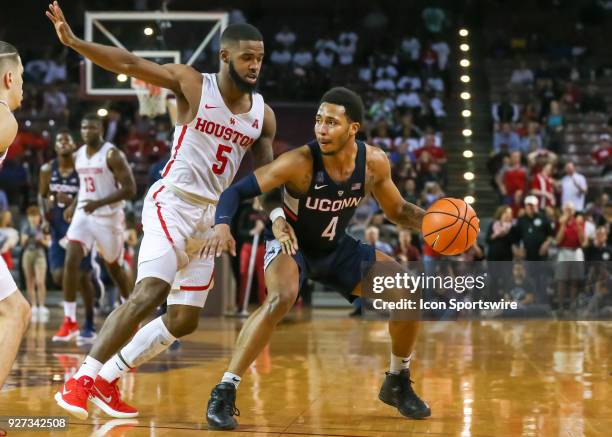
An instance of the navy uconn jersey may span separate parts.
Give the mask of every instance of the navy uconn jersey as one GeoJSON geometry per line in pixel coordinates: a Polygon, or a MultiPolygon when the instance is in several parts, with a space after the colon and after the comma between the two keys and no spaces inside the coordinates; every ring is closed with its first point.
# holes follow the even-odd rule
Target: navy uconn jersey
{"type": "Polygon", "coordinates": [[[308,143],[313,159],[313,168],[311,182],[307,193],[299,197],[292,196],[285,188],[283,192],[284,209],[288,223],[293,227],[297,235],[300,249],[307,253],[329,253],[338,247],[339,242],[345,237],[347,227],[357,207],[364,196],[365,188],[366,154],[366,145],[360,141],[356,141],[358,148],[354,170],[349,179],[341,183],[334,182],[325,170],[319,145],[316,141],[312,141],[308,143]]]}
{"type": "Polygon", "coordinates": [[[57,193],[64,193],[70,195],[74,198],[77,194],[79,190],[79,178],[77,173],[74,169],[68,176],[64,177],[60,172],[57,160],[51,161],[51,175],[49,187],[49,194],[56,198],[54,205],[50,211],[49,223],[51,236],[54,242],[64,237],[70,224],[64,220],[63,214],[65,209],[70,204],[58,204],[57,199],[57,193]]]}

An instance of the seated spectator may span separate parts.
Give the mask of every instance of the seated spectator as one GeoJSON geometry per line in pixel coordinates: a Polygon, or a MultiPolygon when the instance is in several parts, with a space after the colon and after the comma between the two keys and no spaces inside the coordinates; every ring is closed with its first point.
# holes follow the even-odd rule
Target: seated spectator
{"type": "Polygon", "coordinates": [[[400,192],[402,196],[406,201],[417,205],[420,204],[417,194],[416,187],[416,183],[414,179],[406,179],[401,187],[400,192]]]}
{"type": "Polygon", "coordinates": [[[550,112],[546,119],[546,125],[548,136],[549,136],[548,147],[553,150],[559,150],[562,139],[565,121],[564,116],[561,111],[561,107],[558,101],[554,100],[550,102],[550,112]]]}
{"type": "MultiPolygon", "coordinates": [[[[419,141],[419,145],[421,148],[433,146],[433,147],[440,148],[442,147],[442,140],[441,136],[436,132],[432,126],[427,126],[423,135],[419,141]]],[[[426,150],[430,152],[436,159],[442,159],[446,158],[439,151],[427,148],[426,150]]],[[[446,163],[445,159],[444,161],[439,163],[446,163]]]]}
{"type": "Polygon", "coordinates": [[[284,46],[277,46],[272,52],[270,56],[270,60],[273,64],[281,66],[288,66],[292,60],[292,55],[288,48],[284,46]]]}
{"type": "Polygon", "coordinates": [[[396,106],[399,108],[420,108],[422,104],[419,94],[407,87],[397,95],[396,102],[396,106]]]}
{"type": "Polygon", "coordinates": [[[390,244],[383,242],[379,240],[380,230],[375,226],[369,226],[365,231],[364,239],[366,243],[374,247],[375,249],[380,251],[389,256],[393,256],[393,250],[390,244]]]}
{"type": "Polygon", "coordinates": [[[421,54],[420,60],[423,70],[427,72],[436,70],[439,62],[437,53],[432,48],[430,42],[427,42],[421,54]]]}
{"type": "Polygon", "coordinates": [[[554,193],[554,181],[551,176],[552,176],[553,168],[552,164],[548,163],[543,166],[541,170],[533,175],[530,188],[530,193],[537,198],[540,208],[544,208],[548,206],[552,207],[556,206],[556,199],[554,193]]]}
{"type": "MultiPolygon", "coordinates": [[[[378,77],[374,84],[374,89],[378,90],[379,91],[387,91],[391,92],[395,91],[395,83],[391,77],[386,75],[386,73],[381,76],[378,77]]],[[[399,101],[399,96],[398,99],[399,101]]]]}
{"type": "Polygon", "coordinates": [[[317,52],[322,52],[320,51],[328,50],[335,54],[337,47],[337,43],[334,41],[329,32],[317,40],[314,47],[317,52]]]}
{"type": "Polygon", "coordinates": [[[505,318],[538,317],[549,315],[550,307],[546,304],[537,304],[535,295],[537,288],[535,282],[528,276],[524,265],[518,262],[513,264],[512,277],[504,297],[505,300],[517,303],[517,309],[511,309],[503,310],[499,317],[505,318]]]}
{"type": "Polygon", "coordinates": [[[502,150],[510,152],[521,151],[521,142],[519,137],[517,133],[513,131],[510,123],[505,122],[501,124],[499,131],[495,133],[494,138],[493,146],[493,150],[496,154],[501,152],[502,150]]]}
{"type": "Polygon", "coordinates": [[[412,244],[412,233],[407,230],[400,230],[398,238],[398,244],[394,252],[395,258],[399,263],[404,265],[409,262],[415,262],[420,260],[420,253],[417,247],[412,244]]]}
{"type": "Polygon", "coordinates": [[[421,201],[420,203],[424,209],[428,208],[436,201],[444,197],[445,193],[437,182],[427,182],[421,196],[421,201]]]}
{"type": "MultiPolygon", "coordinates": [[[[446,185],[445,174],[442,167],[432,155],[427,151],[422,151],[418,156],[416,164],[417,178],[417,191],[422,190],[428,182],[434,182],[444,186],[446,185]]],[[[442,150],[442,148],[438,148],[436,149],[442,150]]]]}
{"type": "Polygon", "coordinates": [[[434,95],[430,101],[431,106],[434,112],[434,115],[438,118],[446,117],[446,113],[444,109],[444,105],[440,95],[434,95]]]}
{"type": "Polygon", "coordinates": [[[599,226],[607,224],[606,215],[606,209],[608,205],[609,201],[609,195],[606,191],[597,196],[595,201],[589,204],[586,208],[587,212],[591,214],[594,220],[595,224],[599,226]]]}
{"type": "Polygon", "coordinates": [[[603,113],[607,112],[607,106],[605,100],[595,85],[591,84],[587,86],[587,90],[582,100],[580,107],[581,112],[584,113],[594,112],[603,113]]]}
{"type": "Polygon", "coordinates": [[[507,93],[501,94],[500,102],[492,104],[492,114],[493,118],[496,123],[516,123],[519,119],[519,114],[518,105],[510,103],[507,93]]]}
{"type": "Polygon", "coordinates": [[[32,307],[32,320],[46,322],[49,316],[49,311],[46,306],[46,273],[47,269],[46,250],[50,242],[50,236],[44,232],[43,228],[42,219],[38,206],[30,206],[27,210],[27,221],[24,225],[21,232],[21,244],[23,248],[22,260],[28,298],[32,307]]]}
{"type": "Polygon", "coordinates": [[[64,117],[68,115],[67,107],[68,101],[66,94],[56,85],[52,85],[48,90],[44,92],[43,97],[44,102],[43,105],[43,112],[51,117],[64,117]]]}
{"type": "Polygon", "coordinates": [[[313,56],[311,52],[304,46],[300,46],[300,48],[294,53],[292,61],[294,66],[298,67],[307,68],[312,66],[313,60],[313,56]]]}
{"type": "Polygon", "coordinates": [[[581,99],[581,93],[578,87],[575,83],[571,82],[567,82],[565,85],[565,89],[561,98],[561,102],[566,108],[572,112],[578,109],[580,105],[581,99]]]}
{"type": "Polygon", "coordinates": [[[394,140],[393,144],[395,149],[400,153],[404,155],[410,156],[414,156],[414,152],[421,147],[419,140],[419,136],[418,132],[415,128],[412,123],[412,117],[409,115],[403,118],[407,118],[407,121],[403,122],[401,135],[397,136],[394,140]]]}
{"type": "Polygon", "coordinates": [[[382,64],[376,70],[376,78],[395,78],[399,75],[396,67],[393,62],[391,62],[388,60],[384,60],[382,64]]]}
{"type": "Polygon", "coordinates": [[[588,188],[586,178],[575,170],[575,166],[572,162],[568,162],[565,167],[565,175],[561,180],[560,184],[561,194],[561,205],[571,204],[575,211],[580,212],[584,210],[586,195],[588,188]]]}
{"type": "Polygon", "coordinates": [[[527,169],[521,165],[521,153],[516,151],[511,153],[508,166],[502,169],[497,179],[498,186],[504,198],[507,205],[510,205],[515,215],[520,207],[522,201],[522,197],[525,192],[527,185],[527,169]]]}
{"type": "Polygon", "coordinates": [[[337,51],[339,64],[345,66],[349,66],[353,64],[354,58],[355,53],[357,49],[357,44],[358,36],[353,32],[348,33],[344,33],[340,34],[336,51],[337,51]]]}
{"type": "Polygon", "coordinates": [[[433,76],[428,77],[426,81],[426,90],[442,93],[444,92],[444,82],[440,76],[436,75],[431,75],[433,76]]]}
{"type": "Polygon", "coordinates": [[[375,129],[372,133],[372,137],[369,144],[379,147],[386,152],[388,156],[392,153],[394,149],[393,145],[393,141],[390,135],[387,123],[382,121],[377,124],[375,129]]]}
{"type": "Polygon", "coordinates": [[[316,63],[321,69],[328,70],[334,65],[335,59],[335,52],[328,48],[319,51],[316,56],[315,61],[316,63]]]}
{"type": "Polygon", "coordinates": [[[520,66],[513,71],[510,79],[510,83],[514,85],[527,86],[531,86],[534,81],[534,75],[531,69],[527,67],[526,61],[522,60],[521,59],[520,66]]]}
{"type": "Polygon", "coordinates": [[[415,119],[415,123],[420,126],[431,126],[437,130],[439,126],[438,119],[431,104],[431,102],[427,95],[423,94],[420,96],[421,102],[421,106],[418,108],[414,108],[413,113],[415,119]]]}
{"type": "MultiPolygon", "coordinates": [[[[553,165],[553,171],[558,159],[557,155],[553,152],[549,150],[541,148],[532,152],[527,155],[527,160],[532,172],[536,173],[540,171],[543,166],[549,163],[553,165]]],[[[551,172],[552,177],[553,172],[551,172]]]]}
{"type": "Polygon", "coordinates": [[[407,56],[410,61],[414,62],[418,61],[420,53],[421,48],[421,44],[419,40],[413,35],[407,35],[403,37],[403,38],[400,44],[400,49],[401,53],[407,56]]]}
{"type": "Polygon", "coordinates": [[[600,140],[598,145],[596,149],[592,153],[592,157],[596,164],[601,165],[605,164],[612,159],[612,143],[611,138],[609,134],[605,133],[600,136],[600,140]]]}
{"type": "Polygon", "coordinates": [[[286,48],[290,48],[294,43],[296,39],[295,33],[291,31],[287,25],[284,25],[281,30],[275,36],[275,41],[281,45],[286,48]]]}
{"type": "Polygon", "coordinates": [[[542,137],[540,133],[540,127],[539,123],[535,121],[530,121],[527,126],[527,130],[526,134],[521,140],[520,150],[524,153],[530,153],[537,150],[541,149],[543,146],[543,142],[542,137]]]}
{"type": "Polygon", "coordinates": [[[438,58],[438,67],[440,71],[444,71],[446,69],[449,55],[450,53],[450,47],[445,41],[441,40],[431,45],[433,50],[437,52],[438,58]]]}
{"type": "Polygon", "coordinates": [[[397,84],[397,89],[402,90],[406,89],[411,90],[417,92],[422,88],[422,83],[420,75],[413,69],[409,69],[405,74],[398,79],[397,84]]]}

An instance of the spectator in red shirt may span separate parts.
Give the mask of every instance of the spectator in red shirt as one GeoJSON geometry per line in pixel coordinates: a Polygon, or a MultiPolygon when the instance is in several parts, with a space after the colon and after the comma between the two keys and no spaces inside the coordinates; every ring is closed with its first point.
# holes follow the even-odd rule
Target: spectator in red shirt
{"type": "Polygon", "coordinates": [[[547,206],[555,207],[556,201],[554,193],[554,181],[551,176],[552,174],[553,168],[551,163],[546,163],[540,172],[534,174],[531,182],[530,193],[534,195],[538,198],[540,208],[544,208],[547,206]]]}
{"type": "Polygon", "coordinates": [[[516,151],[510,154],[509,164],[504,170],[503,168],[497,178],[497,184],[505,200],[506,204],[510,205],[515,217],[522,202],[522,198],[527,186],[527,169],[521,165],[521,156],[520,152],[516,151]]]}
{"type": "Polygon", "coordinates": [[[595,162],[599,165],[612,162],[612,145],[611,138],[609,134],[602,134],[600,137],[600,142],[597,148],[592,153],[592,157],[595,162]]]}
{"type": "Polygon", "coordinates": [[[418,249],[412,243],[412,235],[410,231],[404,230],[399,231],[399,241],[394,253],[396,260],[402,264],[405,264],[409,262],[420,261],[420,254],[418,249]]]}
{"type": "Polygon", "coordinates": [[[563,213],[559,219],[557,225],[555,239],[559,248],[556,265],[555,278],[557,282],[557,310],[562,314],[564,310],[571,309],[575,310],[576,306],[576,298],[580,283],[584,276],[584,254],[581,247],[585,244],[584,219],[581,215],[576,215],[574,205],[570,202],[566,202],[563,206],[563,213]],[[565,298],[569,290],[570,300],[567,302],[565,298]]]}

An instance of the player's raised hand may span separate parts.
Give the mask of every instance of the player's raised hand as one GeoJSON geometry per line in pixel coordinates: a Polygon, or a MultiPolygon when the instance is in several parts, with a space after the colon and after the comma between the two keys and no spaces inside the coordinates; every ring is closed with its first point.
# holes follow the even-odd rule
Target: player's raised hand
{"type": "Polygon", "coordinates": [[[49,4],[49,9],[46,14],[53,24],[57,33],[58,37],[63,44],[70,47],[75,43],[78,39],[74,34],[71,29],[67,22],[61,9],[57,1],[55,1],[51,4],[49,4]]]}
{"type": "Polygon", "coordinates": [[[216,256],[219,257],[223,251],[229,252],[232,256],[236,256],[236,243],[231,233],[230,228],[227,224],[216,224],[213,229],[213,233],[210,237],[205,239],[201,252],[201,258],[212,258],[216,256]]]}
{"type": "Polygon", "coordinates": [[[272,224],[272,230],[274,235],[277,240],[281,244],[282,252],[289,255],[296,255],[298,248],[298,243],[296,235],[291,225],[282,217],[278,217],[272,224]]]}

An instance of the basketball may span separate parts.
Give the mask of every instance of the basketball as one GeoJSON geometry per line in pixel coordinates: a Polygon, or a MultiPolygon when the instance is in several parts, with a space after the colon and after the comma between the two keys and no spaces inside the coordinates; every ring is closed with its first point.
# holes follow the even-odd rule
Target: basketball
{"type": "Polygon", "coordinates": [[[444,255],[456,255],[464,252],[470,248],[476,240],[479,230],[479,221],[473,208],[464,201],[460,199],[452,198],[443,198],[434,202],[427,210],[423,219],[422,226],[422,233],[425,241],[437,252],[444,255]]]}

